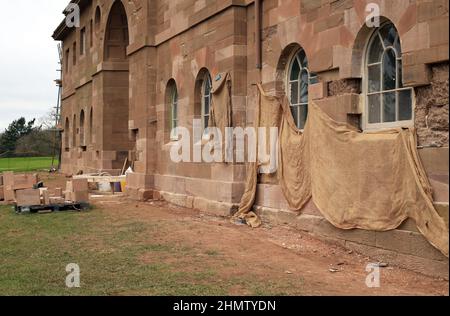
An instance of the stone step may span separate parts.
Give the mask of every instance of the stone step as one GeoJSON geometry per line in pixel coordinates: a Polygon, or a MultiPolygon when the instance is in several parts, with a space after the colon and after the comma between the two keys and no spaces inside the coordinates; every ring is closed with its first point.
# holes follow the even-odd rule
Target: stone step
{"type": "MultiPolygon", "coordinates": [[[[262,217],[263,221],[278,225],[286,224],[299,230],[307,232],[322,239],[336,243],[344,247],[351,249],[378,260],[386,259],[392,264],[432,276],[448,278],[448,258],[435,248],[419,233],[412,220],[408,220],[398,229],[382,232],[378,232],[358,229],[346,230],[336,228],[321,215],[311,214],[304,213],[300,215],[292,211],[275,209],[260,207],[256,207],[257,213],[262,217]]],[[[448,203],[436,203],[436,209],[448,224],[449,207],[448,203]]]]}

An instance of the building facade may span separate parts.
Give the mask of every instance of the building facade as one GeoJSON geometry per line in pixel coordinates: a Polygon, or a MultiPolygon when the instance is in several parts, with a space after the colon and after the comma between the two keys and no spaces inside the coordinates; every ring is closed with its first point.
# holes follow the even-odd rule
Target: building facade
{"type": "MultiPolygon", "coordinates": [[[[73,0],[81,9],[80,27],[70,28],[64,22],[55,30],[53,38],[64,43],[62,121],[63,126],[62,171],[68,173],[100,171],[118,173],[128,161],[135,172],[128,177],[128,193],[140,200],[161,196],[173,203],[227,216],[236,209],[245,188],[246,169],[243,163],[175,163],[170,160],[171,145],[178,140],[172,129],[180,125],[193,130],[193,119],[199,119],[207,127],[212,85],[219,73],[229,73],[231,78],[232,126],[253,126],[258,99],[256,83],[261,83],[268,93],[288,95],[296,124],[301,129],[307,120],[308,102],[314,99],[334,120],[348,122],[364,132],[394,127],[416,127],[419,152],[435,192],[436,207],[448,223],[448,148],[449,144],[448,97],[448,0],[165,0],[73,0]],[[369,19],[380,10],[379,24],[376,19],[369,19]]],[[[419,271],[448,276],[448,260],[428,244],[409,221],[393,232],[341,231],[326,222],[311,202],[300,216],[290,211],[274,175],[264,175],[259,178],[256,208],[264,220],[289,224],[337,242],[347,247],[406,264],[419,271]]]]}

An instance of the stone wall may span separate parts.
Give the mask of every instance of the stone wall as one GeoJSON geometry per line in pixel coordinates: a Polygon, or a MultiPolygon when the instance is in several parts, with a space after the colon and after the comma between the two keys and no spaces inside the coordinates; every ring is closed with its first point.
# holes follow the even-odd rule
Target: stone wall
{"type": "Polygon", "coordinates": [[[440,63],[431,65],[431,76],[430,85],[416,88],[416,98],[415,119],[418,137],[419,146],[448,147],[449,145],[449,63],[440,63]]]}
{"type": "MultiPolygon", "coordinates": [[[[292,53],[303,47],[309,60],[309,70],[317,74],[318,82],[309,86],[309,96],[333,118],[361,128],[361,119],[365,113],[363,88],[365,81],[363,64],[366,44],[373,30],[365,26],[366,4],[374,2],[380,5],[382,21],[389,20],[395,24],[401,39],[403,55],[403,85],[415,89],[415,122],[420,146],[425,147],[420,153],[433,186],[442,216],[448,216],[448,128],[448,0],[322,0],[262,0],[262,69],[256,69],[255,11],[254,0],[144,0],[122,1],[128,22],[129,44],[126,50],[126,60],[112,62],[105,59],[104,43],[106,39],[108,21],[113,2],[108,0],[81,1],[86,4],[80,22],[87,30],[89,44],[85,56],[78,56],[76,66],[69,59],[69,70],[64,72],[63,119],[69,118],[69,144],[63,144],[63,172],[104,170],[113,172],[120,169],[127,151],[136,171],[128,180],[128,192],[135,199],[164,198],[181,206],[192,207],[222,215],[228,215],[235,210],[244,189],[245,165],[239,164],[174,163],[169,158],[171,145],[168,122],[170,107],[167,100],[168,82],[175,82],[178,91],[180,124],[192,130],[192,120],[198,117],[198,77],[208,71],[213,79],[221,72],[230,72],[232,79],[233,126],[253,126],[258,98],[255,84],[260,82],[267,92],[279,95],[286,93],[286,70],[292,53]],[[85,147],[79,146],[79,116],[83,108],[86,114],[93,108],[94,118],[92,135],[85,147]],[[94,25],[92,47],[89,40],[91,19],[94,25]],[[97,27],[96,13],[99,9],[101,16],[97,27]]],[[[288,222],[298,228],[339,242],[343,245],[371,253],[381,258],[394,258],[398,253],[404,262],[414,262],[416,271],[428,267],[440,273],[448,266],[448,260],[438,255],[407,222],[398,230],[387,233],[357,231],[345,232],[331,227],[310,203],[299,217],[288,210],[274,174],[259,177],[257,208],[265,221],[288,222]]],[[[80,39],[80,29],[63,31],[55,38],[63,40],[64,52],[80,39]]]]}

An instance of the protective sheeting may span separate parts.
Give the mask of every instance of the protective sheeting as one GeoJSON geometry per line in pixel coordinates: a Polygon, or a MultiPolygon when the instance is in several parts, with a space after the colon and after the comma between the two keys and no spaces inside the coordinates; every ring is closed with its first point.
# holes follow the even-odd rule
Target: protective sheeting
{"type": "Polygon", "coordinates": [[[212,95],[212,99],[211,101],[209,127],[217,127],[222,133],[222,135],[225,135],[225,127],[232,127],[232,116],[231,93],[231,76],[227,73],[222,73],[217,75],[216,79],[214,80],[211,93],[212,95]]]}
{"type": "MultiPolygon", "coordinates": [[[[362,134],[347,124],[334,121],[313,102],[310,103],[307,123],[304,132],[297,129],[292,118],[287,99],[276,98],[265,95],[260,86],[261,95],[261,116],[268,115],[267,107],[274,106],[283,112],[280,126],[278,179],[285,197],[292,209],[300,211],[311,198],[324,217],[335,226],[342,229],[361,229],[379,231],[385,231],[397,228],[407,218],[413,219],[419,230],[431,244],[448,257],[448,248],[449,238],[447,225],[434,208],[432,197],[432,189],[418,155],[414,129],[392,129],[362,134]]],[[[251,211],[256,193],[257,172],[249,173],[248,185],[237,214],[239,218],[246,219],[246,215],[251,211]]],[[[252,213],[250,218],[254,221],[252,213]]]]}

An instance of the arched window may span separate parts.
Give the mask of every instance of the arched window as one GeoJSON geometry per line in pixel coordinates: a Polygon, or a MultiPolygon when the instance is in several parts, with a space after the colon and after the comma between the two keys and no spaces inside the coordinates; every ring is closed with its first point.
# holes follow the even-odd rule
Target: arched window
{"type": "Polygon", "coordinates": [[[95,12],[95,16],[94,20],[95,26],[95,31],[98,32],[100,28],[101,20],[101,11],[99,6],[97,6],[95,12]]]}
{"type": "Polygon", "coordinates": [[[80,117],[79,134],[80,132],[80,146],[85,146],[85,114],[84,110],[81,110],[80,117]]]}
{"type": "Polygon", "coordinates": [[[105,33],[105,47],[104,52],[105,60],[112,61],[117,61],[121,62],[127,60],[127,47],[129,44],[129,34],[128,21],[126,11],[122,1],[115,1],[113,5],[109,14],[108,19],[107,25],[105,33]]]}
{"type": "Polygon", "coordinates": [[[366,128],[387,127],[399,126],[412,121],[412,88],[403,88],[402,77],[402,55],[399,35],[395,27],[391,22],[387,22],[376,30],[372,35],[368,44],[366,58],[366,81],[365,85],[366,97],[366,103],[365,124],[366,128]]]}
{"type": "Polygon", "coordinates": [[[176,128],[179,126],[178,121],[179,123],[178,104],[178,93],[176,84],[173,80],[169,85],[170,92],[170,123],[171,135],[170,133],[171,140],[177,140],[178,136],[176,128]]]}
{"type": "Polygon", "coordinates": [[[72,146],[70,146],[74,148],[77,147],[77,127],[76,129],[77,122],[77,118],[75,114],[73,117],[72,135],[72,146]]]}
{"type": "Polygon", "coordinates": [[[73,51],[72,55],[73,59],[72,61],[74,67],[75,66],[77,61],[77,45],[75,41],[73,44],[73,51]]]}
{"type": "Polygon", "coordinates": [[[205,129],[209,126],[211,99],[212,81],[209,73],[206,73],[203,78],[201,93],[201,100],[202,102],[201,113],[203,128],[205,129]]]}
{"type": "Polygon", "coordinates": [[[299,129],[304,129],[308,114],[308,90],[310,78],[310,74],[308,68],[308,61],[304,50],[300,49],[293,56],[289,65],[287,92],[289,98],[292,115],[296,124],[299,129]]]}
{"type": "Polygon", "coordinates": [[[93,144],[93,142],[94,136],[93,138],[94,133],[93,122],[94,118],[93,117],[93,110],[92,106],[90,110],[89,125],[89,138],[90,144],[93,144]]]}
{"type": "Polygon", "coordinates": [[[66,117],[64,131],[64,146],[66,151],[69,151],[70,147],[70,124],[69,119],[70,118],[66,117]]]}

